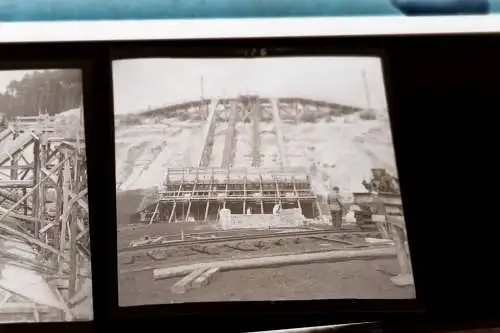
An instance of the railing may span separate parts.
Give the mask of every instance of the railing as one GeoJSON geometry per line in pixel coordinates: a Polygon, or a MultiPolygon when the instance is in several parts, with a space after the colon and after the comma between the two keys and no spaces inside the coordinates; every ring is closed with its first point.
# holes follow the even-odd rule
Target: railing
{"type": "Polygon", "coordinates": [[[67,120],[63,119],[58,121],[56,117],[47,115],[42,115],[38,116],[20,116],[16,117],[11,125],[13,130],[16,132],[36,131],[55,134],[63,139],[76,140],[79,138],[84,141],[85,135],[83,125],[82,125],[71,120],[67,120]]]}
{"type": "Polygon", "coordinates": [[[288,178],[298,180],[308,180],[309,171],[305,168],[299,167],[277,168],[196,168],[172,168],[167,170],[166,183],[182,181],[191,182],[197,180],[199,181],[210,180],[222,181],[243,179],[259,181],[262,178],[269,180],[275,177],[278,179],[288,178]]]}
{"type": "Polygon", "coordinates": [[[12,126],[15,131],[21,132],[29,130],[37,130],[45,132],[55,132],[55,118],[52,116],[44,115],[42,116],[26,116],[20,117],[22,116],[15,117],[14,121],[12,126]]]}

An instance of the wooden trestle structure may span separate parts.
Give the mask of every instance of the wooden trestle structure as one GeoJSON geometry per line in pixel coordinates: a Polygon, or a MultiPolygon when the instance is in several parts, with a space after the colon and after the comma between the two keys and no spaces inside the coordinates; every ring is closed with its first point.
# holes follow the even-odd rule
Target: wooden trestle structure
{"type": "Polygon", "coordinates": [[[301,168],[273,169],[254,168],[242,169],[200,168],[179,168],[175,169],[168,169],[165,181],[154,202],[145,212],[143,219],[150,222],[201,221],[205,222],[216,219],[220,208],[227,208],[236,214],[245,214],[249,208],[253,214],[271,214],[275,204],[280,204],[285,208],[300,208],[305,216],[311,218],[319,214],[315,195],[312,191],[307,170],[301,168]]]}
{"type": "MultiPolygon", "coordinates": [[[[195,166],[167,170],[165,179],[159,190],[144,199],[138,210],[139,219],[144,222],[207,221],[215,219],[220,208],[229,208],[234,214],[245,214],[249,207],[253,214],[271,214],[275,204],[281,204],[283,208],[301,208],[305,217],[312,218],[321,215],[320,207],[312,190],[310,177],[307,169],[290,167],[282,129],[282,118],[286,109],[295,104],[295,113],[313,112],[308,107],[316,111],[321,108],[329,110],[339,106],[308,100],[280,98],[264,98],[254,95],[243,95],[232,99],[222,99],[210,101],[200,101],[196,104],[185,104],[186,109],[197,106],[202,109],[205,126],[203,141],[198,154],[199,159],[195,166]],[[279,155],[274,169],[267,169],[262,167],[260,122],[272,121],[279,155]],[[239,121],[252,128],[245,132],[249,134],[250,152],[247,168],[235,168],[236,145],[238,133],[235,126],[239,121]],[[211,165],[216,128],[222,123],[226,124],[223,154],[221,164],[216,166],[211,165]],[[301,103],[305,105],[300,112],[296,105],[301,103]]],[[[174,111],[165,108],[166,113],[174,111]]],[[[349,111],[355,112],[356,108],[349,111]]]]}
{"type": "Polygon", "coordinates": [[[45,116],[19,118],[0,133],[0,240],[28,244],[33,248],[36,255],[34,259],[10,253],[0,246],[0,256],[13,265],[21,265],[41,275],[52,289],[53,293],[60,303],[58,310],[41,312],[37,311],[37,302],[17,291],[2,287],[0,276],[0,293],[7,295],[4,304],[0,304],[0,321],[7,307],[12,315],[13,307],[26,314],[27,321],[66,320],[74,320],[73,308],[84,300],[91,297],[90,249],[88,213],[86,160],[82,110],[78,121],[70,124],[62,118],[45,116]],[[33,312],[25,308],[33,305],[33,312]]]}

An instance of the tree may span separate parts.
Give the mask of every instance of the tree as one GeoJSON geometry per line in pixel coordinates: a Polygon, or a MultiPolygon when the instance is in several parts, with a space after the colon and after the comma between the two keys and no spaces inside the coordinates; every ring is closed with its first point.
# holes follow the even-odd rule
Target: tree
{"type": "Polygon", "coordinates": [[[81,102],[82,91],[81,76],[80,70],[70,70],[50,70],[36,71],[30,74],[25,75],[20,81],[14,80],[7,86],[5,93],[0,94],[0,109],[9,118],[17,116],[32,116],[47,112],[52,115],[60,112],[79,107],[81,102]]]}

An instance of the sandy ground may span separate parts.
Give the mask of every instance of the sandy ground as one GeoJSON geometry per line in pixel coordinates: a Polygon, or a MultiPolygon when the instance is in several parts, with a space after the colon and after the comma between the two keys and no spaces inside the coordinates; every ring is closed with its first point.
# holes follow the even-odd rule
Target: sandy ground
{"type": "Polygon", "coordinates": [[[290,300],[324,299],[341,298],[388,299],[401,299],[413,297],[412,290],[395,286],[388,279],[397,273],[398,266],[396,260],[357,261],[290,266],[279,268],[234,271],[221,273],[208,285],[201,289],[193,290],[183,295],[174,294],[169,291],[171,287],[180,278],[153,281],[151,271],[129,274],[124,274],[119,278],[120,288],[120,306],[182,302],[223,301],[290,300]]]}
{"type": "MultiPolygon", "coordinates": [[[[197,290],[193,290],[181,296],[170,292],[171,286],[181,278],[154,281],[152,277],[152,270],[121,274],[119,278],[120,306],[181,302],[222,301],[239,300],[245,301],[258,300],[277,300],[326,299],[330,298],[401,299],[415,296],[412,289],[398,287],[392,284],[389,279],[398,273],[398,265],[396,259],[385,259],[383,260],[340,262],[290,266],[279,268],[246,270],[223,272],[212,281],[209,285],[197,290]]],[[[118,248],[126,247],[131,240],[135,240],[145,235],[159,235],[209,231],[214,231],[213,226],[191,223],[140,225],[131,225],[129,216],[135,211],[142,198],[142,191],[132,191],[120,192],[117,197],[119,231],[118,232],[118,248]]],[[[122,264],[120,269],[128,269],[135,265],[122,264]]],[[[200,259],[195,255],[186,260],[195,262],[200,259]]],[[[166,266],[168,260],[156,264],[166,266]]]]}
{"type": "MultiPolygon", "coordinates": [[[[397,174],[389,122],[383,118],[375,120],[361,120],[357,114],[347,116],[332,117],[328,120],[319,120],[315,123],[303,123],[291,124],[284,122],[282,128],[287,159],[290,165],[317,169],[311,185],[317,193],[325,191],[324,185],[330,181],[335,183],[345,195],[364,190],[360,182],[370,176],[370,169],[374,167],[385,168],[395,175],[397,174]]],[[[164,181],[166,168],[191,166],[197,164],[203,142],[203,121],[184,121],[168,120],[163,123],[136,125],[120,125],[116,132],[116,163],[117,187],[121,190],[144,189],[158,186],[164,181]]],[[[260,125],[262,145],[262,167],[275,167],[280,159],[274,125],[264,122],[260,125]]],[[[251,148],[250,142],[251,129],[247,123],[237,123],[236,128],[237,134],[234,167],[244,167],[249,165],[251,148]]],[[[220,167],[225,143],[225,131],[228,124],[218,123],[210,163],[210,167],[220,167]]]]}

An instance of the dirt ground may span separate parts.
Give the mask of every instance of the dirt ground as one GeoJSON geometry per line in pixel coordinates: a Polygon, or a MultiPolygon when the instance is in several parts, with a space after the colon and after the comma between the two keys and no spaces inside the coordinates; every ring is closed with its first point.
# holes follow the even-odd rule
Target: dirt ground
{"type": "Polygon", "coordinates": [[[334,299],[345,298],[384,299],[401,299],[414,297],[414,291],[410,288],[397,287],[390,282],[389,278],[397,274],[398,267],[395,259],[386,259],[370,261],[356,261],[336,263],[322,263],[305,265],[289,266],[281,268],[259,269],[223,272],[214,278],[210,284],[200,289],[192,290],[185,294],[179,295],[171,293],[169,288],[181,278],[162,280],[153,280],[151,271],[127,274],[123,274],[119,279],[120,287],[120,306],[129,306],[147,304],[158,304],[182,302],[282,300],[334,299]]]}
{"type": "MultiPolygon", "coordinates": [[[[403,288],[393,285],[389,279],[398,273],[398,265],[396,259],[381,259],[379,260],[324,263],[290,266],[280,268],[258,269],[223,272],[213,279],[210,284],[200,289],[190,291],[184,295],[172,294],[169,288],[181,278],[161,280],[153,280],[151,270],[139,272],[120,274],[119,283],[120,306],[126,306],[183,302],[233,301],[324,299],[332,298],[399,299],[414,297],[414,288],[403,288]]],[[[177,234],[183,231],[187,233],[214,231],[214,227],[206,224],[185,223],[145,225],[130,225],[127,215],[133,212],[140,202],[140,191],[135,191],[122,194],[118,201],[118,207],[124,207],[119,215],[119,227],[118,236],[119,248],[126,247],[131,240],[138,239],[147,234],[152,235],[177,234]]]]}
{"type": "Polygon", "coordinates": [[[146,191],[140,190],[133,190],[127,191],[117,192],[117,220],[119,228],[128,225],[130,222],[130,216],[135,213],[137,208],[140,204],[146,191]]]}

